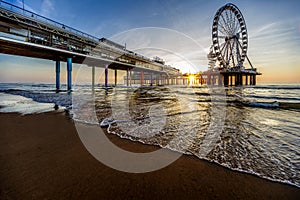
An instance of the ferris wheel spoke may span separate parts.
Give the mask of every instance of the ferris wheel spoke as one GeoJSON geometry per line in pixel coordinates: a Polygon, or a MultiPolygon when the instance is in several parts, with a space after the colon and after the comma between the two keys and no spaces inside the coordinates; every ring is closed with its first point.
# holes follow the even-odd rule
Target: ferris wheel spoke
{"type": "Polygon", "coordinates": [[[218,37],[224,39],[228,36],[219,35],[218,37]]]}
{"type": "Polygon", "coordinates": [[[219,29],[221,33],[225,35],[229,35],[225,28],[222,24],[218,23],[218,24],[220,27],[221,28],[222,28],[223,31],[221,31],[221,29],[219,29]]]}
{"type": "Polygon", "coordinates": [[[233,28],[235,24],[234,25],[233,20],[232,11],[228,12],[230,13],[230,17],[231,29],[231,34],[234,34],[233,29],[233,28]]]}
{"type": "Polygon", "coordinates": [[[226,56],[226,63],[228,66],[230,62],[229,51],[229,47],[230,43],[228,42],[227,41],[226,53],[227,51],[226,56]]]}
{"type": "Polygon", "coordinates": [[[238,21],[237,20],[236,25],[234,29],[234,33],[237,33],[235,32],[239,31],[240,25],[238,21]]]}
{"type": "Polygon", "coordinates": [[[234,43],[233,41],[231,46],[231,44],[229,44],[230,48],[230,55],[232,59],[233,65],[234,67],[235,65],[234,59],[233,48],[234,43]]]}
{"type": "Polygon", "coordinates": [[[222,52],[225,47],[225,44],[228,42],[225,42],[221,44],[220,47],[220,52],[222,52]]]}
{"type": "Polygon", "coordinates": [[[226,63],[226,55],[228,50],[227,47],[227,43],[229,42],[225,42],[223,47],[220,52],[221,54],[221,58],[224,63],[226,63]]]}
{"type": "Polygon", "coordinates": [[[229,31],[231,31],[231,22],[229,17],[228,14],[229,11],[227,9],[225,13],[226,14],[226,18],[228,23],[229,31]]]}
{"type": "Polygon", "coordinates": [[[222,21],[223,19],[224,25],[228,28],[226,29],[227,31],[226,30],[227,34],[229,34],[230,35],[228,31],[229,29],[228,25],[225,19],[224,20],[223,12],[221,15],[222,21]]]}
{"type": "Polygon", "coordinates": [[[228,15],[228,10],[225,10],[226,17],[228,26],[228,30],[230,34],[231,32],[231,22],[228,15]]]}
{"type": "Polygon", "coordinates": [[[235,33],[236,25],[236,19],[235,21],[236,17],[234,15],[233,22],[233,30],[232,28],[233,34],[235,33]]]}
{"type": "Polygon", "coordinates": [[[223,34],[228,35],[229,35],[229,33],[225,27],[222,23],[221,20],[218,24],[223,30],[223,34]],[[225,32],[225,33],[224,34],[224,32],[225,32]]]}

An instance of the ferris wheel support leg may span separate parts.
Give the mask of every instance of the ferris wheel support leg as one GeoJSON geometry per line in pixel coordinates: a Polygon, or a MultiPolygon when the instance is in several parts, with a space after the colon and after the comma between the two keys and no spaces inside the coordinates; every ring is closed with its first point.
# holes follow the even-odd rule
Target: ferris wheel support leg
{"type": "Polygon", "coordinates": [[[246,54],[246,57],[252,69],[253,69],[253,66],[250,60],[246,54]]]}

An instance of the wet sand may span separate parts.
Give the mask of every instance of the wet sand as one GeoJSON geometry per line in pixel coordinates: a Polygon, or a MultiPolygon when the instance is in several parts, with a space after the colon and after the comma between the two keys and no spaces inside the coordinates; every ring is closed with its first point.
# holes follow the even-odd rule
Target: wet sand
{"type": "MultiPolygon", "coordinates": [[[[82,144],[77,134],[73,121],[63,112],[46,113],[22,116],[16,113],[0,114],[0,199],[106,199],[300,199],[300,189],[293,186],[270,181],[248,174],[233,171],[209,162],[198,159],[192,156],[182,156],[172,164],[160,170],[148,173],[136,174],[121,172],[110,168],[104,165],[91,156],[82,144]]],[[[109,139],[120,147],[136,152],[144,152],[156,150],[158,147],[143,144],[122,139],[114,135],[108,134],[109,139]]]]}

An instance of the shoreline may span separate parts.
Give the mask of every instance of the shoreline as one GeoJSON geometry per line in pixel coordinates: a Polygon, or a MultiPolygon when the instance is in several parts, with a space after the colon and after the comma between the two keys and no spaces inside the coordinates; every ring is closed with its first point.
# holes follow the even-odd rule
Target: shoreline
{"type": "MultiPolygon", "coordinates": [[[[134,174],[117,171],[102,164],[89,154],[81,142],[75,128],[73,120],[62,111],[53,111],[45,113],[24,115],[16,113],[0,113],[1,132],[0,137],[0,199],[39,199],[43,198],[60,199],[78,198],[87,199],[109,199],[116,198],[123,199],[127,198],[138,199],[142,198],[149,199],[167,198],[171,199],[214,199],[218,198],[227,199],[298,199],[300,195],[300,189],[292,185],[264,179],[252,174],[236,171],[217,164],[188,155],[183,155],[173,163],[166,167],[157,171],[141,174],[134,174]]],[[[135,152],[147,152],[159,149],[159,146],[148,145],[122,138],[112,134],[105,134],[111,141],[124,149],[135,152]]]]}

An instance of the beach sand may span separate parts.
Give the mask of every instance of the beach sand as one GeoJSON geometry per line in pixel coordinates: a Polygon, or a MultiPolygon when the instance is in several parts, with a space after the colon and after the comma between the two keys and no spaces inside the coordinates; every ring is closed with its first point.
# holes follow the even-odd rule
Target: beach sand
{"type": "MultiPolygon", "coordinates": [[[[184,155],[170,165],[160,170],[148,173],[136,174],[121,172],[110,168],[104,165],[91,156],[82,144],[77,134],[73,121],[63,112],[52,112],[24,116],[14,113],[0,113],[0,199],[106,199],[300,199],[300,189],[293,186],[270,181],[248,174],[233,171],[209,162],[190,156],[184,155]]],[[[156,150],[158,147],[122,139],[114,135],[108,134],[109,139],[122,148],[131,150],[135,152],[144,152],[156,150]]]]}

